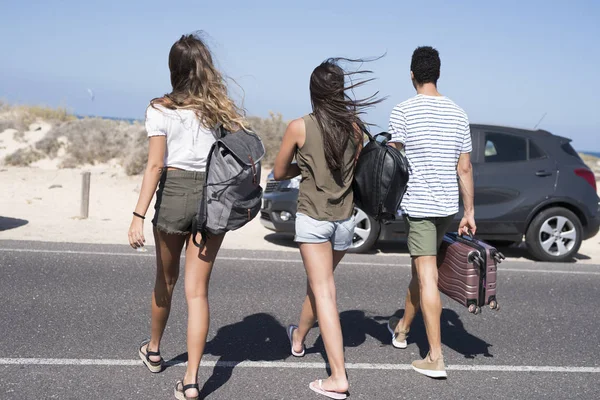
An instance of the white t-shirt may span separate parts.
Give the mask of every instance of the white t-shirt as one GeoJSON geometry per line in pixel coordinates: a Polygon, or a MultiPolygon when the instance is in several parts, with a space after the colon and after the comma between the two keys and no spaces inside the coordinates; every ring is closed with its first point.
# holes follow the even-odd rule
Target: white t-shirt
{"type": "Polygon", "coordinates": [[[158,105],[154,107],[151,105],[147,108],[145,125],[148,137],[157,136],[166,136],[167,143],[164,161],[164,166],[190,171],[196,171],[205,172],[209,152],[215,140],[212,130],[206,128],[197,117],[194,111],[185,109],[171,110],[158,105]]]}
{"type": "Polygon", "coordinates": [[[469,121],[465,112],[451,100],[446,97],[419,95],[397,105],[393,110],[390,117],[389,131],[392,135],[391,142],[399,142],[404,144],[405,152],[409,165],[409,181],[406,193],[401,204],[401,212],[415,218],[442,217],[456,214],[459,210],[459,193],[457,173],[457,163],[461,153],[471,153],[472,147],[469,121]]]}

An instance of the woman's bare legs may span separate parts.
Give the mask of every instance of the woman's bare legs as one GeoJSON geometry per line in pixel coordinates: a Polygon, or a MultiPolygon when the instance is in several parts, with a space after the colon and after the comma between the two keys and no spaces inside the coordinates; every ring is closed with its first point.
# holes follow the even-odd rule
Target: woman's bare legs
{"type": "MultiPolygon", "coordinates": [[[[156,259],[157,265],[155,285],[152,296],[151,327],[151,335],[150,342],[144,351],[159,351],[161,341],[169,316],[171,308],[171,301],[174,288],[178,279],[181,252],[187,236],[173,234],[169,234],[159,231],[155,226],[153,230],[156,246],[156,259]]],[[[160,356],[150,356],[150,360],[156,362],[160,361],[160,356]]]]}
{"type": "MultiPolygon", "coordinates": [[[[187,242],[185,272],[185,291],[188,308],[188,323],[187,338],[188,360],[186,374],[183,381],[184,385],[197,383],[199,366],[206,342],[209,326],[209,315],[208,292],[209,282],[214,262],[225,235],[210,237],[201,251],[194,245],[190,236],[187,242]]],[[[197,389],[190,389],[185,393],[190,397],[199,396],[197,389]]]]}
{"type": "Polygon", "coordinates": [[[315,308],[310,304],[306,307],[307,311],[306,318],[301,317],[305,325],[309,320],[310,313],[315,309],[328,360],[331,370],[331,376],[323,382],[322,389],[342,393],[348,391],[348,383],[346,375],[344,360],[343,338],[337,305],[335,284],[333,275],[334,269],[334,255],[331,242],[315,244],[303,243],[299,245],[305,268],[307,273],[309,285],[313,295],[315,308]]]}
{"type": "MultiPolygon", "coordinates": [[[[298,329],[293,332],[293,346],[295,352],[302,352],[304,342],[307,335],[317,321],[315,300],[314,302],[314,296],[307,278],[307,293],[303,305],[298,326],[298,329]]],[[[333,270],[334,272],[339,263],[345,255],[346,251],[333,251],[333,270]]]]}

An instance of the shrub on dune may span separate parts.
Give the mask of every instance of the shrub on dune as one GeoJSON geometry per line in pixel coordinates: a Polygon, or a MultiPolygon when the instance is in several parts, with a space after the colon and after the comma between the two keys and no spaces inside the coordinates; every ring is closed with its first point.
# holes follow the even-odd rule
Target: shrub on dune
{"type": "MultiPolygon", "coordinates": [[[[56,109],[33,106],[9,106],[0,101],[0,132],[10,128],[18,130],[19,134],[28,130],[30,125],[37,121],[45,121],[53,126],[46,136],[28,148],[18,150],[6,157],[4,161],[7,165],[18,166],[28,166],[37,161],[46,158],[55,159],[59,156],[59,166],[63,168],[74,168],[108,162],[115,160],[124,168],[126,174],[133,175],[143,173],[147,162],[148,141],[143,123],[111,120],[102,118],[88,118],[78,119],[62,108],[56,109]]],[[[287,124],[281,114],[271,113],[268,118],[248,117],[250,128],[259,134],[266,148],[266,155],[262,165],[271,166],[276,155],[287,124]]]]}

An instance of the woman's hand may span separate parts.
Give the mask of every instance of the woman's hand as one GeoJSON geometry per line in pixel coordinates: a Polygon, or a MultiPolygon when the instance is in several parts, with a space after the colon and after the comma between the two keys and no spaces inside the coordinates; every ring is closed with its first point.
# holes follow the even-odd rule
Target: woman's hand
{"type": "Polygon", "coordinates": [[[144,220],[138,217],[134,216],[130,226],[128,235],[129,237],[129,242],[132,248],[137,249],[143,247],[145,242],[145,239],[143,231],[144,224],[144,220]]]}

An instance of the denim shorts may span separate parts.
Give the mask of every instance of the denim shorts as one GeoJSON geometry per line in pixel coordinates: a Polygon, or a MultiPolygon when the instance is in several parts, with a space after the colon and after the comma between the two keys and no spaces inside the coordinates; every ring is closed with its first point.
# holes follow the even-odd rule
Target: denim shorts
{"type": "Polygon", "coordinates": [[[352,245],[355,227],[355,220],[353,216],[346,220],[336,221],[323,221],[314,219],[302,213],[297,213],[295,225],[295,242],[302,243],[322,243],[330,241],[335,251],[346,251],[352,245]]]}

